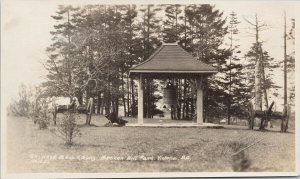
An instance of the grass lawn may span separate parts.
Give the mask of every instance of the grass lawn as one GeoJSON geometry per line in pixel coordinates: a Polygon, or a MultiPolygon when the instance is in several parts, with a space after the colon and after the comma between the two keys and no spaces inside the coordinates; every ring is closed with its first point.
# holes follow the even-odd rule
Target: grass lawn
{"type": "Polygon", "coordinates": [[[241,127],[230,128],[230,126],[223,129],[203,128],[154,128],[132,127],[101,127],[108,121],[102,116],[94,116],[92,119],[93,126],[84,126],[85,115],[81,115],[79,120],[81,136],[74,139],[74,145],[70,146],[66,146],[61,139],[57,137],[47,129],[39,130],[32,120],[27,118],[7,117],[7,168],[9,173],[30,172],[81,172],[79,173],[98,172],[213,172],[217,171],[228,172],[233,171],[231,154],[233,154],[236,146],[247,146],[256,141],[260,140],[256,145],[246,150],[246,156],[250,159],[251,164],[247,171],[267,171],[290,172],[295,171],[295,136],[293,132],[288,133],[251,131],[241,127]]]}

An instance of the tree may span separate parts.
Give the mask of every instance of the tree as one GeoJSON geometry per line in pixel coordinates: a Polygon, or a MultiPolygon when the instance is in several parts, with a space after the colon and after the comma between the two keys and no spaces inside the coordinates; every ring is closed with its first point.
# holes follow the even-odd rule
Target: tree
{"type": "Polygon", "coordinates": [[[288,93],[289,99],[288,97],[289,102],[288,103],[292,105],[294,105],[295,95],[295,80],[294,82],[295,74],[295,19],[291,19],[291,27],[288,35],[287,36],[287,42],[289,45],[289,52],[287,56],[287,70],[289,82],[289,95],[288,93]]]}
{"type": "MultiPolygon", "coordinates": [[[[256,95],[258,93],[264,94],[263,93],[264,88],[267,92],[270,89],[275,89],[280,87],[274,83],[272,78],[273,74],[273,69],[279,66],[278,62],[276,62],[274,58],[270,57],[267,51],[263,51],[263,53],[259,52],[260,53],[259,55],[263,58],[260,58],[261,61],[265,71],[264,75],[260,75],[260,79],[261,78],[265,77],[265,79],[261,81],[261,86],[260,90],[261,91],[256,91],[256,95]]],[[[248,77],[248,86],[250,91],[253,91],[254,88],[257,90],[255,87],[256,83],[255,82],[255,78],[258,77],[254,74],[256,73],[255,68],[257,68],[257,51],[256,53],[257,48],[257,44],[254,43],[251,48],[245,55],[247,65],[245,66],[247,71],[248,77]]],[[[261,44],[258,44],[259,47],[261,47],[261,44]]],[[[260,108],[259,108],[255,110],[260,110],[260,108]]]]}
{"type": "MultiPolygon", "coordinates": [[[[159,24],[160,20],[161,19],[157,18],[156,13],[160,11],[162,9],[153,5],[144,5],[140,10],[142,18],[142,22],[140,24],[139,22],[140,38],[139,36],[141,46],[139,55],[141,61],[145,61],[155,50],[161,43],[158,35],[160,31],[160,27],[159,24]]],[[[146,97],[144,101],[144,116],[149,117],[147,118],[152,118],[154,114],[153,112],[156,107],[155,104],[159,99],[160,97],[156,95],[154,95],[154,93],[157,89],[158,85],[150,78],[145,78],[144,92],[146,97]]]]}
{"type": "Polygon", "coordinates": [[[229,17],[229,24],[228,28],[229,34],[230,48],[231,54],[227,63],[225,67],[226,74],[223,79],[225,81],[224,85],[226,95],[227,93],[226,99],[227,103],[225,103],[227,107],[227,120],[230,125],[230,119],[232,114],[238,115],[242,113],[242,107],[246,104],[249,99],[249,91],[247,87],[246,80],[247,76],[245,74],[243,70],[243,66],[240,58],[236,55],[241,52],[239,50],[239,45],[235,45],[237,40],[239,40],[234,37],[239,33],[237,26],[240,22],[238,21],[236,13],[232,12],[229,17]]]}
{"type": "Polygon", "coordinates": [[[17,116],[28,117],[30,116],[30,112],[31,106],[32,103],[30,99],[32,95],[31,92],[32,91],[28,89],[28,87],[23,84],[19,86],[19,88],[18,99],[15,99],[12,103],[8,108],[9,113],[14,115],[17,116]]]}
{"type": "Polygon", "coordinates": [[[254,84],[255,92],[255,109],[258,110],[262,110],[262,96],[264,93],[265,107],[266,111],[268,108],[268,101],[266,89],[267,89],[267,81],[265,81],[265,65],[263,61],[264,59],[264,52],[262,49],[262,43],[260,39],[259,33],[262,31],[267,29],[269,27],[264,23],[260,21],[259,20],[257,14],[255,14],[255,17],[254,22],[249,21],[251,20],[245,19],[245,20],[251,27],[255,32],[253,35],[255,36],[255,46],[254,44],[255,49],[254,54],[256,59],[255,60],[255,79],[254,77],[255,85],[254,84]]]}
{"type": "Polygon", "coordinates": [[[53,43],[46,50],[48,54],[49,59],[46,61],[45,66],[46,70],[48,70],[47,80],[48,81],[42,84],[47,87],[49,95],[60,95],[72,97],[75,91],[75,73],[78,62],[78,55],[76,46],[72,40],[76,33],[76,29],[77,25],[81,22],[81,13],[79,8],[75,8],[71,6],[59,6],[55,16],[51,17],[59,23],[53,26],[55,30],[51,32],[52,38],[53,43]]]}
{"type": "Polygon", "coordinates": [[[179,40],[180,29],[180,25],[179,20],[180,20],[184,17],[180,16],[180,15],[182,11],[181,6],[182,5],[176,4],[172,5],[171,3],[170,5],[166,5],[165,12],[165,16],[168,18],[164,20],[163,25],[164,27],[162,31],[163,33],[163,41],[167,43],[173,43],[179,40]]]}
{"type": "Polygon", "coordinates": [[[186,12],[190,31],[189,34],[191,43],[191,47],[193,54],[201,61],[213,65],[219,72],[218,74],[208,78],[208,80],[205,80],[203,84],[204,88],[204,117],[206,118],[207,115],[215,116],[220,115],[224,112],[224,99],[226,95],[225,93],[224,82],[220,77],[226,73],[226,59],[228,59],[231,53],[229,49],[222,47],[224,40],[225,36],[228,32],[228,29],[226,25],[226,21],[223,17],[223,13],[216,9],[211,5],[206,4],[204,5],[190,5],[186,8],[186,12]],[[219,114],[215,113],[218,112],[219,114]]]}
{"type": "Polygon", "coordinates": [[[292,21],[292,25],[289,34],[287,34],[286,14],[284,11],[284,57],[283,64],[284,70],[283,68],[284,76],[284,107],[282,120],[281,125],[281,132],[287,132],[289,120],[291,117],[291,106],[293,102],[294,104],[294,90],[295,88],[293,80],[289,82],[291,86],[289,90],[288,87],[288,72],[290,77],[294,78],[294,74],[295,62],[294,56],[295,52],[294,47],[294,36],[295,22],[293,18],[292,21]],[[290,45],[292,46],[290,55],[287,54],[287,49],[288,45],[287,44],[287,40],[291,40],[290,45]],[[289,100],[288,98],[289,95],[289,100]]]}
{"type": "Polygon", "coordinates": [[[121,30],[122,14],[121,14],[123,6],[108,6],[104,5],[102,6],[98,6],[86,7],[88,13],[82,26],[80,39],[85,39],[81,53],[82,55],[82,69],[86,69],[87,73],[84,75],[87,77],[83,80],[86,81],[85,86],[90,81],[96,81],[97,87],[94,91],[89,94],[87,90],[86,96],[87,100],[91,97],[96,98],[98,111],[100,111],[100,104],[105,110],[106,115],[112,111],[118,114],[119,98],[123,95],[119,88],[121,81],[120,75],[122,71],[122,65],[124,64],[123,55],[126,51],[126,48],[124,44],[124,34],[121,30]],[[103,96],[103,101],[100,102],[101,93],[103,96]]]}
{"type": "Polygon", "coordinates": [[[122,87],[123,95],[122,99],[123,99],[124,112],[125,116],[127,116],[131,115],[131,116],[135,115],[134,111],[136,110],[136,96],[135,91],[134,80],[131,78],[129,78],[129,70],[132,66],[138,62],[138,52],[136,51],[138,42],[135,38],[137,29],[135,22],[136,16],[137,18],[137,13],[136,6],[134,5],[128,5],[124,6],[124,13],[122,19],[123,28],[125,45],[128,52],[123,54],[124,62],[122,69],[122,87]]]}

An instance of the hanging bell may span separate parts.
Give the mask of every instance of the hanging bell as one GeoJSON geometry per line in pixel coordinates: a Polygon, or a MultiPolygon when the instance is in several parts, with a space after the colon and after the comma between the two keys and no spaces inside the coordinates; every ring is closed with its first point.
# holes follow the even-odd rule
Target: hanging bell
{"type": "Polygon", "coordinates": [[[88,90],[89,95],[94,96],[97,94],[97,84],[96,80],[92,80],[88,81],[87,88],[87,92],[88,90]]]}
{"type": "Polygon", "coordinates": [[[169,82],[168,82],[166,86],[163,90],[163,101],[165,105],[171,106],[171,105],[175,106],[177,104],[176,95],[176,90],[174,86],[174,85],[169,82]]]}

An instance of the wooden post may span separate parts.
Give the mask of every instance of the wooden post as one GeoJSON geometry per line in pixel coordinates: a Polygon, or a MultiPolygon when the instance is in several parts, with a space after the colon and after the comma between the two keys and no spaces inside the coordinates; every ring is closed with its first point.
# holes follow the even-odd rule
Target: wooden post
{"type": "Polygon", "coordinates": [[[92,115],[93,111],[94,104],[93,103],[93,99],[94,98],[90,97],[87,108],[86,125],[90,125],[92,115]]]}
{"type": "Polygon", "coordinates": [[[199,124],[203,124],[203,96],[202,81],[202,77],[200,77],[196,79],[197,95],[197,104],[196,108],[197,112],[197,123],[199,124]]]}
{"type": "Polygon", "coordinates": [[[143,124],[143,107],[144,109],[143,100],[143,79],[142,74],[139,75],[138,86],[138,124],[143,124]]]}

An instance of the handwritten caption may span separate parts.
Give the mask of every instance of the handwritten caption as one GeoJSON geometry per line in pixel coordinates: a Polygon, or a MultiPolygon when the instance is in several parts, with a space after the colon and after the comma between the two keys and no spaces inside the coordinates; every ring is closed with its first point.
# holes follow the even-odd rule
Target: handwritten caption
{"type": "Polygon", "coordinates": [[[167,156],[163,155],[151,156],[138,155],[134,156],[112,156],[104,155],[100,156],[84,155],[66,155],[60,154],[62,155],[55,154],[51,155],[35,154],[29,154],[30,162],[33,163],[44,164],[48,164],[52,161],[85,161],[89,162],[106,161],[180,161],[178,160],[187,161],[191,161],[191,157],[189,156],[183,155],[179,157],[173,156],[167,156]]]}

